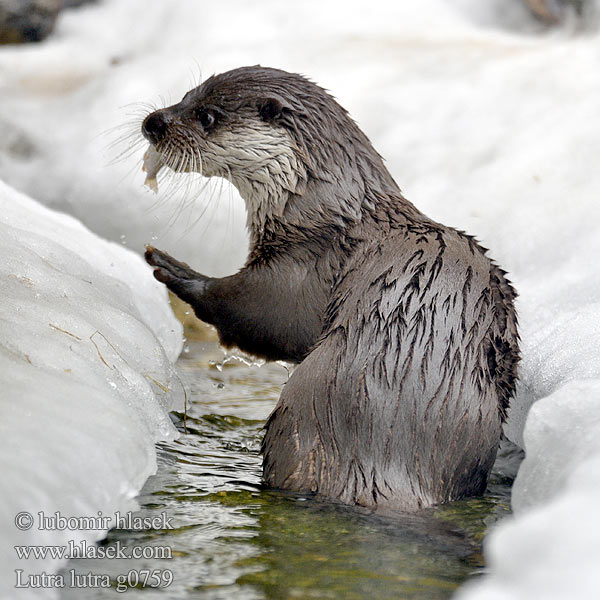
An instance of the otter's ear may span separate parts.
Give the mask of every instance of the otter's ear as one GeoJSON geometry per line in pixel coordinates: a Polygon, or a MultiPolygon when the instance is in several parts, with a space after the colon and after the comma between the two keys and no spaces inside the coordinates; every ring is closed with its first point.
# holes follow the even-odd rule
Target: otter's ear
{"type": "Polygon", "coordinates": [[[257,106],[260,117],[267,122],[273,122],[279,119],[285,111],[291,111],[291,106],[280,97],[276,96],[272,96],[258,100],[257,106]]]}

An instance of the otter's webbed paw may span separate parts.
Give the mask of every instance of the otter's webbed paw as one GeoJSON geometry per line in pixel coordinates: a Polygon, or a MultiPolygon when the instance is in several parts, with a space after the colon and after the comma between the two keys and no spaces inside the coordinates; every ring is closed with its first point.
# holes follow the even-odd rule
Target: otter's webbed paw
{"type": "Polygon", "coordinates": [[[188,265],[173,258],[170,255],[151,246],[146,246],[145,259],[151,266],[156,267],[154,270],[154,277],[159,281],[163,283],[174,293],[186,302],[192,303],[194,296],[200,295],[204,290],[207,278],[191,269],[188,265]]]}

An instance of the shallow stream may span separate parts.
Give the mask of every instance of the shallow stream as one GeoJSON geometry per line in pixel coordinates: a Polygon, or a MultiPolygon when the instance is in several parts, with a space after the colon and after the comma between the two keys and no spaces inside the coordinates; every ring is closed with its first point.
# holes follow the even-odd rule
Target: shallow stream
{"type": "Polygon", "coordinates": [[[224,355],[216,343],[191,344],[177,363],[188,391],[187,434],[180,414],[180,438],[159,448],[159,469],[141,491],[139,516],[160,517],[164,512],[173,528],[162,530],[112,529],[104,545],[127,547],[166,547],[171,559],[72,560],[64,571],[110,575],[111,588],[64,589],[63,598],[85,599],[115,597],[115,592],[126,589],[125,597],[235,599],[289,598],[346,599],[415,598],[431,600],[448,598],[463,581],[484,572],[481,542],[489,526],[509,512],[510,487],[520,458],[517,448],[504,442],[485,496],[456,502],[417,516],[376,516],[365,510],[319,502],[310,498],[262,489],[260,446],[264,421],[274,407],[289,373],[284,366],[273,363],[257,366],[232,357],[224,362],[224,355]],[[146,569],[161,578],[162,590],[143,588],[140,582],[146,569]]]}

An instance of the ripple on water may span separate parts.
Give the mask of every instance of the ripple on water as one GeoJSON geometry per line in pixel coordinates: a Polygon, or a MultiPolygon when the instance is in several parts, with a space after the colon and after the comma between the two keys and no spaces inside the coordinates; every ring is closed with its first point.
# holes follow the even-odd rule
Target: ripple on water
{"type": "MultiPolygon", "coordinates": [[[[504,442],[485,496],[447,504],[418,516],[376,516],[358,508],[319,502],[313,499],[261,489],[260,445],[264,421],[274,407],[289,372],[277,363],[258,366],[233,359],[223,364],[223,354],[215,344],[196,345],[178,361],[181,373],[189,391],[187,430],[179,439],[159,446],[157,475],[149,479],[140,496],[140,516],[155,516],[165,512],[172,518],[173,530],[111,530],[105,544],[128,546],[168,546],[173,554],[171,560],[71,560],[66,570],[109,574],[115,586],[118,576],[135,569],[170,569],[174,582],[163,592],[164,597],[217,599],[310,598],[376,599],[395,597],[433,600],[447,598],[466,578],[482,573],[481,541],[488,527],[509,512],[510,487],[521,455],[509,442],[504,442]]],[[[63,598],[85,599],[114,597],[115,589],[64,590],[63,598]]],[[[128,598],[161,596],[155,589],[132,588],[127,591],[128,598]]]]}

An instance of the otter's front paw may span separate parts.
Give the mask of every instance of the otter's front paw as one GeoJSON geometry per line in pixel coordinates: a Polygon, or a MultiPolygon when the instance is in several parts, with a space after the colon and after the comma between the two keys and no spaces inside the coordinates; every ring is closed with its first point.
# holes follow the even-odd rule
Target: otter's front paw
{"type": "Polygon", "coordinates": [[[154,272],[155,277],[160,281],[167,284],[171,281],[179,279],[187,280],[196,279],[199,275],[186,264],[176,260],[166,253],[150,246],[146,246],[145,259],[151,266],[157,267],[154,272]]]}
{"type": "Polygon", "coordinates": [[[176,260],[166,253],[147,245],[145,255],[145,259],[151,266],[156,267],[154,271],[154,277],[159,281],[163,283],[174,293],[185,301],[191,304],[202,295],[206,287],[207,278],[191,269],[188,265],[176,260]]]}

